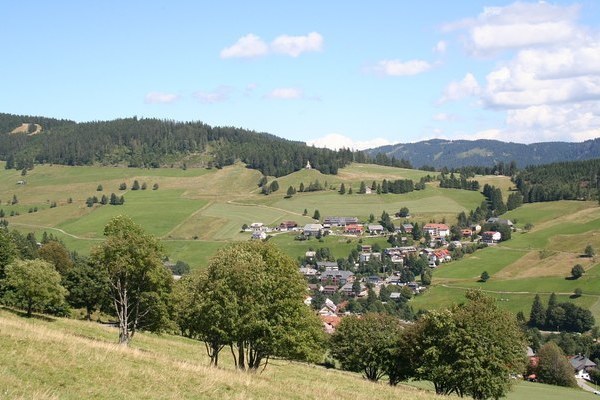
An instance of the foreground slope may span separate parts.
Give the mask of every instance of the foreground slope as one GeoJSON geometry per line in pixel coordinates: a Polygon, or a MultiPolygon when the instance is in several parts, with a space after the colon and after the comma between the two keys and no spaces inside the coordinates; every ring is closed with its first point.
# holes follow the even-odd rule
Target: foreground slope
{"type": "Polygon", "coordinates": [[[303,364],[274,359],[262,373],[255,374],[237,373],[229,364],[217,369],[208,367],[208,361],[201,343],[179,337],[137,334],[130,348],[115,345],[116,331],[93,323],[46,317],[25,319],[6,309],[0,309],[0,351],[3,361],[0,370],[0,393],[3,398],[70,399],[130,399],[134,398],[171,399],[191,398],[214,399],[345,399],[366,398],[375,395],[380,399],[422,400],[440,398],[431,393],[407,386],[391,387],[384,383],[374,384],[362,379],[359,375],[303,364]]]}

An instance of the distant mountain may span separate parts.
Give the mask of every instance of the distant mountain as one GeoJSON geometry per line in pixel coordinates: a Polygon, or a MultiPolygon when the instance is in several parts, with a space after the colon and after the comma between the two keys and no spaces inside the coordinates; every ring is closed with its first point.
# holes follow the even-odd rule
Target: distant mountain
{"type": "Polygon", "coordinates": [[[416,169],[425,166],[456,168],[464,166],[491,166],[499,162],[509,163],[514,160],[519,168],[531,165],[538,165],[564,161],[582,160],[600,158],[600,138],[578,143],[560,142],[549,142],[529,144],[523,144],[490,140],[453,140],[455,141],[436,139],[414,143],[389,145],[367,150],[366,153],[372,157],[382,153],[389,157],[408,160],[416,169]]]}

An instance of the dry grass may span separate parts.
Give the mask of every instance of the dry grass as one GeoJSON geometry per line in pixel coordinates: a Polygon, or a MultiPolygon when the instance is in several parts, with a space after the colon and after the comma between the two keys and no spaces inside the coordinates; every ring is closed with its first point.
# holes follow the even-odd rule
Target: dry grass
{"type": "Polygon", "coordinates": [[[581,258],[576,254],[567,252],[551,251],[531,251],[515,262],[507,266],[495,275],[495,278],[502,279],[516,279],[546,277],[567,277],[571,275],[571,270],[574,265],[579,263],[586,269],[591,268],[594,264],[591,259],[581,258]]]}
{"type": "Polygon", "coordinates": [[[214,399],[352,399],[369,397],[376,393],[378,399],[437,399],[432,393],[404,386],[393,388],[383,383],[375,384],[366,381],[354,374],[298,363],[276,360],[261,374],[238,373],[228,364],[227,355],[223,356],[223,365],[220,369],[209,368],[201,343],[178,337],[137,334],[131,348],[115,345],[116,334],[115,330],[90,323],[60,319],[49,322],[36,319],[25,319],[5,310],[0,310],[0,350],[3,360],[0,370],[0,398],[73,399],[89,398],[102,399],[129,399],[133,398],[172,399],[191,398],[214,399]]]}

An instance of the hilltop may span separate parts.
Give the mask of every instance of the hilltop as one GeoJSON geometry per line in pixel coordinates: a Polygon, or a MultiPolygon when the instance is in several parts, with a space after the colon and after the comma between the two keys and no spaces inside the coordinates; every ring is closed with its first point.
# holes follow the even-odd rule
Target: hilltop
{"type": "Polygon", "coordinates": [[[435,139],[413,143],[398,144],[383,146],[365,151],[370,155],[384,154],[390,157],[407,160],[414,166],[418,168],[429,166],[436,168],[459,168],[465,166],[483,166],[487,167],[502,162],[507,164],[514,160],[520,168],[532,165],[539,165],[565,161],[586,160],[600,157],[600,138],[577,143],[561,142],[548,142],[528,144],[505,142],[494,140],[449,140],[435,139]]]}

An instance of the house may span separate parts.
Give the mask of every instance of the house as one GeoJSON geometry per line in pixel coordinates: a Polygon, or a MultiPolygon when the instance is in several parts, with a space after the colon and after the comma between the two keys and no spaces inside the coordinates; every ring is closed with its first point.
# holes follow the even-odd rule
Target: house
{"type": "Polygon", "coordinates": [[[464,237],[471,237],[473,235],[474,231],[471,229],[462,229],[461,232],[461,236],[464,237]]]}
{"type": "Polygon", "coordinates": [[[263,231],[267,230],[267,227],[261,222],[255,222],[251,224],[250,227],[253,231],[263,231]]]}
{"type": "Polygon", "coordinates": [[[513,222],[507,219],[503,219],[496,217],[490,217],[486,222],[490,224],[495,224],[495,223],[503,225],[506,225],[512,228],[514,224],[513,223],[513,222]]]}
{"type": "Polygon", "coordinates": [[[325,289],[324,288],[322,285],[318,284],[308,284],[308,290],[314,292],[318,291],[321,292],[325,289]]]}
{"type": "Polygon", "coordinates": [[[590,380],[590,376],[589,374],[590,370],[596,367],[597,365],[586,357],[580,354],[579,355],[568,357],[570,362],[572,366],[575,371],[576,378],[580,378],[590,380]]]}
{"type": "Polygon", "coordinates": [[[319,317],[321,320],[323,324],[324,329],[327,334],[333,334],[341,321],[341,317],[337,316],[338,315],[333,316],[319,315],[319,317]]]}
{"type": "Polygon", "coordinates": [[[358,295],[359,296],[366,290],[366,286],[362,283],[360,283],[360,289],[358,294],[354,292],[353,287],[353,283],[349,283],[344,284],[339,290],[339,293],[345,294],[346,296],[353,297],[358,295]]]}
{"type": "Polygon", "coordinates": [[[318,271],[317,270],[317,269],[310,267],[300,267],[299,269],[300,273],[304,275],[305,277],[316,276],[318,271]]]}
{"type": "Polygon", "coordinates": [[[430,223],[423,226],[423,231],[429,233],[430,236],[435,237],[445,237],[449,235],[450,233],[450,228],[445,224],[430,223]]]}
{"type": "Polygon", "coordinates": [[[491,244],[495,244],[499,242],[501,240],[502,236],[500,232],[492,231],[487,231],[482,233],[482,240],[484,243],[491,244]]]}
{"type": "Polygon", "coordinates": [[[357,224],[358,222],[358,218],[356,217],[331,216],[329,216],[324,219],[323,224],[328,224],[331,226],[346,226],[350,224],[357,224]]]}
{"type": "Polygon", "coordinates": [[[330,295],[335,294],[338,290],[338,286],[336,285],[325,285],[324,287],[323,285],[323,290],[321,292],[325,295],[330,295]]]}
{"type": "Polygon", "coordinates": [[[321,224],[306,224],[303,229],[303,232],[305,236],[316,236],[322,233],[323,227],[321,224]]]}
{"type": "Polygon", "coordinates": [[[376,259],[380,261],[381,261],[381,253],[379,252],[361,252],[359,255],[359,262],[363,263],[367,263],[368,262],[372,259],[376,259]]]}
{"type": "Polygon", "coordinates": [[[266,239],[267,236],[265,232],[264,231],[256,230],[257,231],[253,231],[251,238],[251,239],[256,240],[262,240],[266,239]]]}
{"type": "Polygon", "coordinates": [[[372,246],[370,245],[363,245],[365,244],[361,245],[361,252],[372,252],[372,246]]]}
{"type": "Polygon", "coordinates": [[[326,283],[326,282],[330,281],[334,284],[339,285],[343,285],[349,282],[353,282],[355,278],[353,273],[351,271],[347,271],[341,270],[343,271],[326,271],[322,273],[320,279],[322,283],[326,283]]]}
{"type": "Polygon", "coordinates": [[[294,221],[283,221],[279,226],[279,230],[281,231],[285,231],[294,230],[299,225],[294,221]]]}
{"type": "Polygon", "coordinates": [[[316,251],[306,251],[305,254],[305,258],[308,260],[313,261],[316,256],[316,251]]]}
{"type": "Polygon", "coordinates": [[[385,230],[383,226],[379,224],[369,224],[367,227],[368,230],[371,235],[383,234],[385,230]]]}
{"type": "Polygon", "coordinates": [[[324,261],[318,261],[317,263],[317,267],[319,270],[326,271],[338,271],[339,267],[337,263],[338,262],[324,261]]]}
{"type": "Polygon", "coordinates": [[[363,233],[363,225],[359,224],[349,224],[348,226],[347,224],[344,230],[344,233],[350,234],[354,234],[359,235],[363,233]]]}
{"type": "Polygon", "coordinates": [[[402,231],[408,234],[410,234],[412,233],[414,228],[413,224],[408,223],[406,224],[402,224],[401,227],[402,231]]]}

